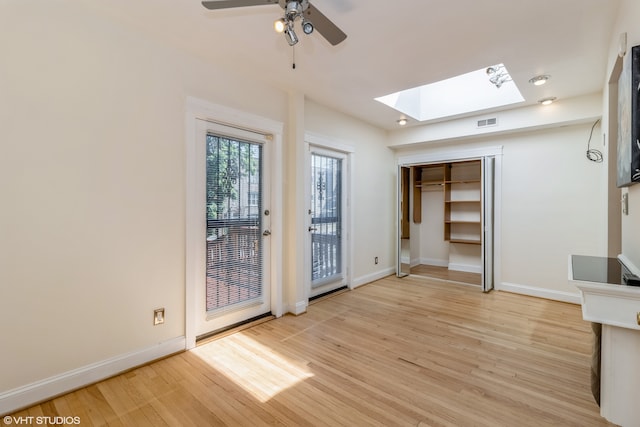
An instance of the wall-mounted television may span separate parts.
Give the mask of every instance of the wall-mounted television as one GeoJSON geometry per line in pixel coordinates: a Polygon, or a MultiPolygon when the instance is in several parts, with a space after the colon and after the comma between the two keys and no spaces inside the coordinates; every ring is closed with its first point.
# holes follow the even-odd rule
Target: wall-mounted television
{"type": "Polygon", "coordinates": [[[617,159],[617,187],[626,187],[640,182],[640,46],[636,46],[631,49],[631,54],[625,56],[621,73],[618,82],[618,124],[617,159]]]}

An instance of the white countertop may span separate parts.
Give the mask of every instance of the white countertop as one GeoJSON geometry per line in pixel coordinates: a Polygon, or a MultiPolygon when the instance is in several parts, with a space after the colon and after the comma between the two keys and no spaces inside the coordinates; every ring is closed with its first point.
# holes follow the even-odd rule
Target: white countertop
{"type": "Polygon", "coordinates": [[[613,258],[591,257],[572,255],[569,259],[569,281],[577,286],[581,293],[583,318],[588,321],[630,329],[640,330],[640,287],[630,286],[622,284],[621,274],[615,270],[615,262],[620,262],[613,258]]]}

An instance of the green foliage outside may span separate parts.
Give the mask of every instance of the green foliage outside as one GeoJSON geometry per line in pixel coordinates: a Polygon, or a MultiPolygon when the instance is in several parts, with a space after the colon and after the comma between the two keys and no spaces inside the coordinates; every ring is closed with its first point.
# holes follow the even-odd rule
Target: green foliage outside
{"type": "Polygon", "coordinates": [[[241,217],[239,206],[249,204],[249,183],[259,183],[258,169],[260,161],[260,144],[242,142],[222,137],[207,135],[207,156],[206,160],[207,176],[207,218],[212,220],[241,217]]]}

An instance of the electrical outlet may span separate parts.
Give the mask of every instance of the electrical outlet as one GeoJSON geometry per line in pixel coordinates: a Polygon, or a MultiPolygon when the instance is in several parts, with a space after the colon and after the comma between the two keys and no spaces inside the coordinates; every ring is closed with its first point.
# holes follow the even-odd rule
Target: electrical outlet
{"type": "Polygon", "coordinates": [[[164,308],[161,308],[154,310],[154,325],[156,325],[163,324],[165,319],[165,310],[164,308]]]}
{"type": "Polygon", "coordinates": [[[377,257],[374,258],[374,263],[377,265],[379,262],[379,258],[377,257]]]}

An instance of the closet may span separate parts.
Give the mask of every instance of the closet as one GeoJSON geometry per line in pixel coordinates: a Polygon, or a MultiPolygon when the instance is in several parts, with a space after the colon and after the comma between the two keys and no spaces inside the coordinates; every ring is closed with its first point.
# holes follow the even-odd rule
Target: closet
{"type": "Polygon", "coordinates": [[[401,198],[399,215],[401,219],[400,241],[399,276],[411,274],[476,285],[486,291],[492,289],[493,185],[493,157],[402,166],[399,173],[402,178],[399,187],[401,198]]]}

